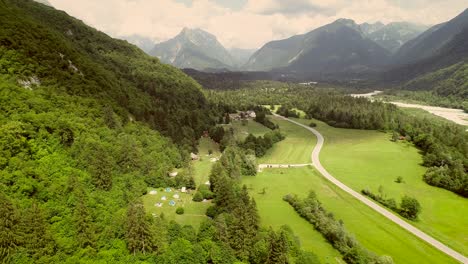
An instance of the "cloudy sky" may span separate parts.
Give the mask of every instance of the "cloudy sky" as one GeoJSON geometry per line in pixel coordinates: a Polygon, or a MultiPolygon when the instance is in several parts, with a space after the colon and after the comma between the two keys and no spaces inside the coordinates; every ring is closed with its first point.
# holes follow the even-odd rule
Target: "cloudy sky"
{"type": "Polygon", "coordinates": [[[156,42],[163,41],[173,37],[180,32],[183,27],[201,28],[217,36],[220,42],[228,48],[258,48],[270,40],[285,38],[295,34],[304,33],[340,18],[350,18],[359,23],[381,21],[385,23],[396,21],[408,21],[432,25],[449,20],[468,7],[468,0],[79,0],[48,0],[52,5],[82,20],[88,24],[114,37],[137,35],[149,38],[156,42]]]}

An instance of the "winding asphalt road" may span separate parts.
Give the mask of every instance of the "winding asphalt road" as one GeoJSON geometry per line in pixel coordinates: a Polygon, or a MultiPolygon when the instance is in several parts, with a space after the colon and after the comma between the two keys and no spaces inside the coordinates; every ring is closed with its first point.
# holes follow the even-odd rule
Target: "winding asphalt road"
{"type": "Polygon", "coordinates": [[[363,203],[406,230],[453,258],[462,263],[468,264],[468,258],[428,235],[422,231],[396,216],[391,212],[357,192],[353,190],[332,176],[320,163],[319,156],[321,150],[324,142],[324,137],[316,130],[312,128],[287,118],[274,114],[274,115],[304,128],[313,133],[317,138],[317,143],[311,155],[311,159],[314,167],[328,180],[337,186],[363,203]]]}

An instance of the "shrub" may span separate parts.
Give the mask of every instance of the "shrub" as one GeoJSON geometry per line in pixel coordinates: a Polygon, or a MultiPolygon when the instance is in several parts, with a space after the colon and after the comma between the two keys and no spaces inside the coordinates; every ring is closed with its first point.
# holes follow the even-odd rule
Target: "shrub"
{"type": "Polygon", "coordinates": [[[184,208],[182,207],[178,207],[176,210],[176,214],[180,215],[184,214],[184,208]]]}
{"type": "Polygon", "coordinates": [[[313,122],[312,121],[309,125],[309,127],[317,127],[317,124],[313,122]]]}
{"type": "Polygon", "coordinates": [[[404,183],[403,177],[399,176],[398,176],[395,181],[397,183],[404,183]]]}
{"type": "Polygon", "coordinates": [[[217,210],[215,206],[211,206],[209,207],[208,207],[206,211],[206,215],[211,218],[214,218],[217,214],[217,210]]]}
{"type": "Polygon", "coordinates": [[[199,202],[203,201],[203,194],[202,196],[201,192],[197,191],[194,196],[193,199],[194,202],[199,202]]]}
{"type": "Polygon", "coordinates": [[[417,199],[405,195],[402,199],[400,206],[400,214],[404,217],[405,217],[409,219],[416,219],[421,210],[421,207],[417,199]]]}
{"type": "Polygon", "coordinates": [[[202,197],[202,199],[206,199],[209,200],[214,198],[214,194],[213,193],[209,188],[207,185],[203,184],[198,187],[198,193],[201,193],[202,197]]]}

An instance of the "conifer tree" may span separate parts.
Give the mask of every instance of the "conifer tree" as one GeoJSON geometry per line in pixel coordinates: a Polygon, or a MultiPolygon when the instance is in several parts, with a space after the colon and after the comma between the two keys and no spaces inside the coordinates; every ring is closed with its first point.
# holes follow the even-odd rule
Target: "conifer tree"
{"type": "Polygon", "coordinates": [[[270,227],[269,236],[268,234],[269,249],[269,253],[268,258],[266,263],[269,264],[284,264],[288,263],[288,243],[287,238],[283,231],[281,231],[277,235],[270,227]]]}
{"type": "Polygon", "coordinates": [[[104,148],[98,144],[93,147],[93,156],[91,160],[91,171],[93,178],[93,182],[96,187],[97,188],[108,191],[112,188],[112,162],[111,158],[104,148]]]}
{"type": "Polygon", "coordinates": [[[30,254],[37,259],[53,250],[51,248],[53,240],[49,232],[48,227],[43,213],[41,209],[38,204],[34,201],[31,207],[25,213],[23,219],[23,227],[25,240],[24,242],[25,246],[30,254]]]}
{"type": "Polygon", "coordinates": [[[22,240],[22,236],[20,228],[20,217],[18,212],[14,205],[10,201],[7,197],[0,193],[0,262],[4,263],[8,263],[11,257],[16,249],[20,244],[22,240]]]}
{"type": "Polygon", "coordinates": [[[88,208],[86,202],[84,194],[78,194],[78,200],[75,206],[73,219],[75,223],[77,238],[78,243],[80,247],[85,248],[89,246],[93,248],[95,241],[95,228],[93,224],[93,220],[88,208]]]}
{"type": "Polygon", "coordinates": [[[130,204],[127,212],[126,235],[127,247],[134,255],[138,252],[145,254],[149,252],[153,249],[153,239],[150,226],[146,218],[146,215],[144,207],[140,200],[130,204]]]}

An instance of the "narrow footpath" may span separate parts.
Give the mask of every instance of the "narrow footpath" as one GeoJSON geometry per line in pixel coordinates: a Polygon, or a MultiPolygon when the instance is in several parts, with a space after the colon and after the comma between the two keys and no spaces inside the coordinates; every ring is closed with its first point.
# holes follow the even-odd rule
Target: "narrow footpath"
{"type": "Polygon", "coordinates": [[[416,236],[453,258],[462,263],[468,264],[468,258],[432,237],[405,221],[395,215],[391,212],[359,193],[355,191],[335,178],[329,173],[326,170],[320,163],[319,156],[321,150],[324,142],[324,138],[317,130],[292,120],[276,114],[273,115],[307,129],[317,137],[317,143],[311,155],[312,165],[328,180],[344,191],[351,195],[377,212],[406,230],[416,236]]]}

